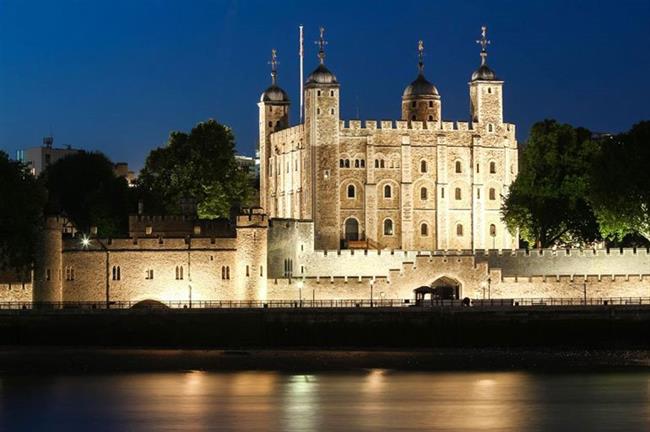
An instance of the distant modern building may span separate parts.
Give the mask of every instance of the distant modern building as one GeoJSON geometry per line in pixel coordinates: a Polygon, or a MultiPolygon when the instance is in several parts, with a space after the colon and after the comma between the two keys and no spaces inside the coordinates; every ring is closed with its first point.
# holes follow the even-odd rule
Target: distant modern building
{"type": "Polygon", "coordinates": [[[51,136],[47,136],[43,138],[43,145],[39,147],[34,147],[17,151],[17,160],[27,165],[34,176],[38,176],[43,171],[50,165],[63,158],[69,155],[83,151],[79,149],[75,149],[70,146],[66,146],[65,148],[57,148],[53,146],[54,138],[51,136]]]}
{"type": "Polygon", "coordinates": [[[247,169],[250,174],[256,178],[259,177],[260,168],[259,154],[254,157],[243,155],[235,155],[235,159],[238,165],[242,168],[247,169]]]}

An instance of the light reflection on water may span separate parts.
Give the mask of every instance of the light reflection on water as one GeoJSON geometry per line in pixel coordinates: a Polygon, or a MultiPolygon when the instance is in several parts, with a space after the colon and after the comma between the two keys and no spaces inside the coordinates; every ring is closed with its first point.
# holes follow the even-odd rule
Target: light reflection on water
{"type": "Polygon", "coordinates": [[[443,430],[448,431],[567,431],[650,430],[650,373],[577,374],[542,375],[519,372],[452,372],[420,373],[371,370],[366,372],[301,374],[297,375],[269,372],[239,372],[217,373],[196,371],[171,373],[74,376],[0,377],[0,430],[136,430],[311,431],[443,430]]]}

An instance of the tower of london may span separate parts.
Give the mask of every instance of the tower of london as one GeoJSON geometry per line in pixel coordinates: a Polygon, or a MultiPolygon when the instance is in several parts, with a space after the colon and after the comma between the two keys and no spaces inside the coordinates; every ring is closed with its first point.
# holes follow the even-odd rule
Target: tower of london
{"type": "Polygon", "coordinates": [[[325,64],[324,40],[321,33],[318,67],[307,77],[304,93],[305,106],[304,123],[289,128],[289,97],[277,84],[275,62],[272,61],[272,85],[260,96],[259,109],[262,207],[271,218],[314,220],[315,249],[357,248],[414,250],[477,249],[509,249],[517,247],[518,239],[507,230],[500,217],[501,198],[517,175],[517,144],[514,125],[503,121],[503,82],[487,64],[487,41],[484,28],[481,42],[481,64],[471,75],[469,83],[469,122],[442,121],[442,98],[437,88],[425,76],[422,41],[418,43],[419,60],[417,77],[404,89],[401,104],[401,118],[395,121],[343,120],[339,116],[342,87],[335,75],[325,64]]]}
{"type": "Polygon", "coordinates": [[[234,301],[254,305],[312,300],[408,301],[423,295],[452,301],[467,297],[474,300],[589,297],[598,299],[645,296],[650,285],[650,251],[646,249],[518,249],[518,234],[508,230],[501,218],[500,206],[518,172],[518,145],[513,124],[504,121],[503,81],[488,63],[486,28],[482,28],[478,68],[468,71],[469,121],[443,121],[444,89],[438,89],[426,75],[423,41],[419,41],[416,78],[404,88],[400,102],[401,118],[396,120],[341,120],[341,93],[345,88],[327,64],[323,29],[318,42],[318,64],[304,82],[304,115],[299,124],[290,125],[291,100],[279,84],[275,50],[271,62],[271,84],[259,98],[260,208],[248,209],[234,219],[209,221],[181,216],[131,216],[126,238],[98,238],[96,232],[78,233],[64,217],[48,217],[43,224],[34,267],[30,277],[0,280],[0,301],[24,305],[77,303],[103,307],[128,307],[143,301],[158,301],[174,307],[221,307],[234,301]]]}

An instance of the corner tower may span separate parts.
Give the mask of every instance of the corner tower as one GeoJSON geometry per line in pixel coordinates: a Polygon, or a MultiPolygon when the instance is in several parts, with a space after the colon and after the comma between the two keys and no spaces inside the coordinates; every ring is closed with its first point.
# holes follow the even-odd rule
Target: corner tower
{"type": "Polygon", "coordinates": [[[35,259],[34,273],[33,298],[33,303],[49,303],[53,302],[58,303],[62,302],[63,298],[62,265],[62,252],[63,248],[62,231],[64,222],[62,218],[53,216],[47,216],[41,229],[37,252],[35,259]]]}
{"type": "Polygon", "coordinates": [[[315,236],[315,249],[338,249],[340,245],[339,213],[340,207],[338,192],[339,176],[339,128],[340,86],[335,76],[325,65],[325,51],[324,28],[320,27],[320,32],[318,57],[320,65],[308,76],[305,86],[305,140],[308,152],[307,161],[311,174],[312,196],[312,214],[314,222],[315,236]]]}
{"type": "Polygon", "coordinates": [[[259,143],[260,171],[260,205],[267,214],[275,214],[275,209],[270,207],[274,204],[270,194],[275,193],[275,185],[268,183],[273,180],[271,169],[270,160],[272,153],[270,135],[275,132],[287,128],[289,124],[289,114],[290,102],[286,92],[277,85],[277,51],[273,48],[270,61],[271,69],[271,86],[266,89],[262,94],[258,103],[259,113],[259,143]]]}
{"type": "Polygon", "coordinates": [[[405,88],[402,98],[402,120],[409,121],[429,121],[440,122],[441,118],[441,105],[440,96],[435,86],[426,79],[424,75],[424,65],[423,61],[424,53],[424,45],[422,39],[418,43],[418,76],[410,85],[405,88]]]}
{"type": "Polygon", "coordinates": [[[470,89],[470,107],[471,121],[475,123],[487,124],[493,127],[503,124],[503,103],[502,90],[503,82],[497,78],[495,72],[487,66],[487,47],[490,43],[486,36],[487,28],[483,25],[481,35],[481,39],[476,42],[481,45],[481,65],[472,75],[469,85],[470,89]]]}

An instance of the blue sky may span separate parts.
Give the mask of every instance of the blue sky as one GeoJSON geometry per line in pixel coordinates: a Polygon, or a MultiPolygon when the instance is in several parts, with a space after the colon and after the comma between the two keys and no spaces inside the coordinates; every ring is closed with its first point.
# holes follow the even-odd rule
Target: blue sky
{"type": "Polygon", "coordinates": [[[277,48],[280,62],[279,81],[293,100],[292,123],[298,120],[298,24],[305,25],[306,74],[317,65],[315,41],[320,25],[326,26],[327,64],[341,82],[342,118],[374,119],[399,118],[402,89],[416,76],[416,40],[424,39],[426,50],[426,76],[437,86],[442,98],[442,111],[444,120],[467,120],[469,107],[467,81],[479,62],[479,48],[475,42],[484,23],[491,41],[488,63],[505,82],[505,120],[517,124],[519,140],[525,139],[532,122],[550,117],[597,131],[620,132],[643,119],[650,119],[650,1],[440,1],[297,2],[190,0],[50,0],[1,0],[0,5],[0,148],[14,156],[17,149],[40,145],[43,136],[53,132],[56,146],[70,145],[104,152],[115,161],[125,161],[140,169],[150,149],[163,145],[171,130],[188,130],[199,121],[213,118],[234,128],[240,152],[252,155],[257,141],[257,100],[270,81],[268,61],[271,48],[277,48]]]}

